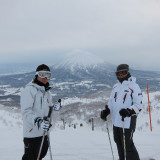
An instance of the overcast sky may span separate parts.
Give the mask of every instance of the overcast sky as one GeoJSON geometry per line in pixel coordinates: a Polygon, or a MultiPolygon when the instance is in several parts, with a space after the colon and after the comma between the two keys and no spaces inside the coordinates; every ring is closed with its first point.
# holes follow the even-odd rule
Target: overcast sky
{"type": "Polygon", "coordinates": [[[78,49],[84,51],[90,52],[101,57],[107,61],[114,64],[127,63],[133,66],[158,69],[160,70],[160,0],[0,0],[0,63],[23,62],[38,62],[51,63],[61,59],[63,57],[68,53],[78,49]]]}

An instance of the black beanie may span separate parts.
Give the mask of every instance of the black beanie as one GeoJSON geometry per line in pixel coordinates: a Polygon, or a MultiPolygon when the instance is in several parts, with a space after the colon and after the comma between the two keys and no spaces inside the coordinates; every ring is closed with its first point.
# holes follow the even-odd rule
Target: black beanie
{"type": "Polygon", "coordinates": [[[42,64],[38,66],[36,70],[36,72],[41,71],[50,71],[50,69],[47,65],[43,64],[42,64]]]}
{"type": "Polygon", "coordinates": [[[117,71],[115,72],[125,71],[129,71],[129,65],[125,64],[121,64],[117,66],[117,71]]]}

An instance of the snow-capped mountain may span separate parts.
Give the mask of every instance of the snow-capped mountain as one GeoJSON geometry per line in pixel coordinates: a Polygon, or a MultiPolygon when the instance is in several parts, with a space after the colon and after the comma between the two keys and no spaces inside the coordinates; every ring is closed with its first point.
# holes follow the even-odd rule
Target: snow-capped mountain
{"type": "Polygon", "coordinates": [[[65,60],[58,64],[59,65],[53,66],[53,70],[65,70],[65,72],[70,72],[72,75],[80,77],[82,74],[82,72],[86,74],[92,74],[93,71],[97,71],[101,73],[102,72],[105,70],[106,71],[110,71],[115,70],[115,65],[111,64],[89,52],[84,51],[80,50],[74,50],[73,52],[69,53],[65,60]]]}
{"type": "Polygon", "coordinates": [[[95,68],[100,64],[107,63],[102,59],[89,52],[80,50],[75,50],[68,54],[69,55],[65,58],[67,59],[61,63],[55,67],[58,68],[64,68],[69,69],[73,71],[77,69],[78,68],[84,70],[88,68],[95,68]]]}

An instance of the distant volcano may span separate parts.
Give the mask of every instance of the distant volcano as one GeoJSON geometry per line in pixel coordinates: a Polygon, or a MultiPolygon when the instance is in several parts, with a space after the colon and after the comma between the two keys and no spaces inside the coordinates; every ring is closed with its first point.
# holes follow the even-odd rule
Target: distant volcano
{"type": "Polygon", "coordinates": [[[74,71],[78,69],[84,70],[88,69],[95,68],[103,64],[107,65],[106,71],[107,70],[109,69],[107,68],[114,67],[115,69],[115,66],[107,62],[95,55],[89,52],[81,50],[73,50],[73,51],[69,53],[65,61],[64,61],[55,67],[58,68],[63,68],[68,69],[72,71],[74,71]]]}

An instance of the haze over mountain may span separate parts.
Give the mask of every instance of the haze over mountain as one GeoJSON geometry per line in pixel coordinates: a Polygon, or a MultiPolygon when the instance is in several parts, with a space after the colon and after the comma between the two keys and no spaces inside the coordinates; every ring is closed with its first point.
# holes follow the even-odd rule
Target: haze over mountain
{"type": "Polygon", "coordinates": [[[72,52],[68,54],[67,59],[61,63],[56,67],[66,67],[72,69],[76,67],[78,67],[82,69],[83,68],[91,67],[101,63],[104,63],[105,61],[89,52],[80,50],[76,50],[72,51],[72,52]]]}
{"type": "MultiPolygon", "coordinates": [[[[116,66],[105,61],[97,57],[90,53],[79,50],[74,50],[65,60],[60,63],[56,65],[52,65],[50,66],[52,74],[52,79],[51,77],[50,84],[54,87],[51,91],[55,99],[65,97],[69,97],[93,94],[104,91],[111,91],[113,84],[115,84],[117,80],[115,74],[116,66]]],[[[21,89],[35,77],[35,71],[30,72],[3,76],[0,77],[0,93],[1,97],[0,97],[3,101],[1,103],[14,104],[13,102],[11,103],[5,99],[10,98],[16,100],[15,105],[18,103],[21,89]]],[[[148,71],[135,70],[130,68],[131,75],[136,77],[137,81],[140,86],[142,90],[146,90],[147,83],[151,91],[155,91],[160,90],[160,84],[159,82],[160,78],[160,74],[156,72],[148,71]]]]}

